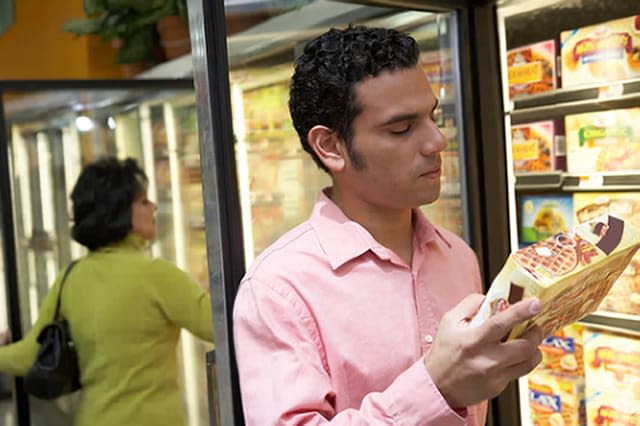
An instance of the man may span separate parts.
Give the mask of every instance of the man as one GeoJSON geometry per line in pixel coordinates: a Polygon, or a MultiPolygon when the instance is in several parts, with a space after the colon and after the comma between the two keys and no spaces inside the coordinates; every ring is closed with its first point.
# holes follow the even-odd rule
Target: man
{"type": "Polygon", "coordinates": [[[414,39],[393,30],[357,27],[342,30],[333,29],[310,42],[298,60],[291,85],[290,112],[304,148],[332,178],[332,186],[321,193],[309,220],[285,234],[257,258],[240,285],[234,308],[234,334],[246,425],[482,425],[486,417],[486,400],[499,394],[509,381],[530,371],[541,360],[537,347],[542,337],[536,328],[510,343],[501,341],[513,325],[538,313],[541,302],[531,299],[514,305],[473,330],[468,325],[483,299],[478,264],[472,251],[460,238],[428,222],[417,207],[434,202],[440,194],[441,154],[447,142],[432,118],[438,103],[418,62],[418,49],[414,39]]]}

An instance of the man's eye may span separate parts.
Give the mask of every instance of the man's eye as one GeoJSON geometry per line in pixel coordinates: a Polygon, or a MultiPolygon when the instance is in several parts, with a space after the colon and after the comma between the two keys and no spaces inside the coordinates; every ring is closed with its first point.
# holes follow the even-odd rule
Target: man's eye
{"type": "Polygon", "coordinates": [[[411,129],[412,125],[411,123],[407,123],[401,126],[397,126],[390,129],[390,132],[395,135],[401,135],[406,133],[411,129]]]}

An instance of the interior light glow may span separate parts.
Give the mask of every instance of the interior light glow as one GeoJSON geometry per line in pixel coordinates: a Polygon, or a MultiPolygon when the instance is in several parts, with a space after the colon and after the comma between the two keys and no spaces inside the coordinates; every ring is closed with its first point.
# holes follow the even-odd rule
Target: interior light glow
{"type": "Polygon", "coordinates": [[[76,128],[81,132],[88,132],[94,129],[95,127],[93,120],[87,116],[81,115],[77,117],[76,116],[75,122],[76,128]]]}

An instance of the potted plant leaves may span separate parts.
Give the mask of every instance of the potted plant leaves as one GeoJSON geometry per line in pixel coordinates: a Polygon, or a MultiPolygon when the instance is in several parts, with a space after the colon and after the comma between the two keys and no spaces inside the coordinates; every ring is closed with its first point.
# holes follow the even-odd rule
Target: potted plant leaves
{"type": "MultiPolygon", "coordinates": [[[[158,55],[159,35],[157,28],[159,22],[167,17],[176,16],[184,24],[188,42],[187,11],[186,0],[84,0],[85,18],[72,19],[64,23],[62,29],[80,36],[92,34],[100,36],[104,41],[110,43],[119,50],[114,61],[119,64],[137,64],[149,66],[157,62],[162,55],[158,55]]],[[[190,48],[190,44],[186,49],[181,51],[186,54],[190,48]]],[[[181,37],[185,35],[184,28],[181,37]]]]}

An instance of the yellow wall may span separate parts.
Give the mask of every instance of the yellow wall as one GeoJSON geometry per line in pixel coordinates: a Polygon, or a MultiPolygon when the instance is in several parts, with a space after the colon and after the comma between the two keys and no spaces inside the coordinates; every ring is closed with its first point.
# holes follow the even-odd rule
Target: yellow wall
{"type": "Polygon", "coordinates": [[[121,77],[120,67],[113,63],[114,49],[96,36],[86,37],[77,37],[71,33],[62,32],[61,26],[68,19],[84,16],[81,0],[14,0],[15,10],[15,22],[4,35],[0,36],[0,79],[72,79],[121,77]]]}

